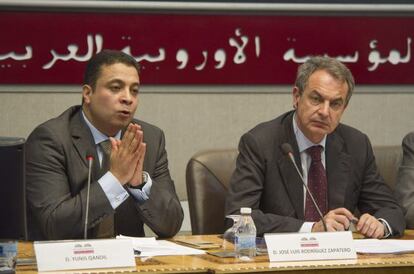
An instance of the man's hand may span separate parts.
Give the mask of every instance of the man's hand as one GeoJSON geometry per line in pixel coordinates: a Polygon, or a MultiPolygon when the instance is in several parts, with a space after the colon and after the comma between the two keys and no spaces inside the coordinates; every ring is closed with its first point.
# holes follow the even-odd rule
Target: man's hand
{"type": "Polygon", "coordinates": [[[385,229],[384,224],[377,219],[373,216],[367,213],[364,213],[360,218],[356,226],[357,230],[363,235],[367,237],[373,238],[377,238],[378,239],[384,237],[385,229]]]}
{"type": "Polygon", "coordinates": [[[135,124],[129,124],[128,128],[127,128],[121,141],[110,138],[112,146],[110,168],[111,173],[120,181],[122,185],[123,185],[130,181],[135,173],[139,159],[140,153],[142,154],[142,147],[140,150],[140,146],[142,146],[143,134],[140,126],[135,124]]]}
{"type": "MultiPolygon", "coordinates": [[[[350,211],[345,208],[338,208],[328,212],[324,217],[324,218],[328,232],[337,231],[344,231],[348,229],[350,225],[351,220],[355,220],[356,218],[350,211]]],[[[312,228],[312,232],[321,232],[325,231],[322,221],[318,221],[320,222],[315,223],[312,228]]]]}
{"type": "Polygon", "coordinates": [[[143,165],[146,151],[146,143],[142,142],[141,143],[138,149],[138,160],[136,168],[134,173],[130,181],[129,182],[130,185],[134,187],[138,186],[143,183],[142,182],[143,165]]]}

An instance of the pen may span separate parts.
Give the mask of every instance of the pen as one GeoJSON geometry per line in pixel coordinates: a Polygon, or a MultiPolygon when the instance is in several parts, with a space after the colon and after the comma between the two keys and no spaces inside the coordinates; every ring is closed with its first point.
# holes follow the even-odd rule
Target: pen
{"type": "Polygon", "coordinates": [[[353,232],[357,231],[356,226],[357,222],[358,224],[358,220],[357,218],[353,218],[349,220],[350,222],[350,224],[347,230],[353,232]]]}

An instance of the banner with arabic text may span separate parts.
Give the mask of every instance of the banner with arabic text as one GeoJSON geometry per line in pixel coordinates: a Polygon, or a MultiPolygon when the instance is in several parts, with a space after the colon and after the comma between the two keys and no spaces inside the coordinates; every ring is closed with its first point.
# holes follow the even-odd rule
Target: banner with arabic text
{"type": "Polygon", "coordinates": [[[85,65],[92,55],[104,49],[118,49],[130,54],[141,63],[141,83],[153,85],[219,85],[266,85],[293,84],[297,67],[312,55],[326,55],[337,58],[348,65],[354,74],[357,84],[414,84],[414,61],[412,57],[412,38],[414,34],[414,17],[360,16],[292,16],[270,15],[216,15],[115,13],[66,12],[29,12],[1,11],[0,16],[0,84],[81,84],[85,65]]]}

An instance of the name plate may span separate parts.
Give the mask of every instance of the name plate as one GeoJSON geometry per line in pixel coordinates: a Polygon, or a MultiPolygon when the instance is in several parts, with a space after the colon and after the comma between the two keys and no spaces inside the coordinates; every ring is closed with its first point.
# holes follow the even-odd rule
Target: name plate
{"type": "Polygon", "coordinates": [[[349,230],[345,232],[331,232],[309,233],[289,233],[267,234],[264,235],[268,251],[269,259],[272,262],[296,261],[325,260],[354,259],[358,258],[353,243],[352,233],[349,230]]]}
{"type": "Polygon", "coordinates": [[[34,241],[34,247],[38,270],[39,272],[48,271],[70,270],[100,268],[128,268],[135,267],[135,261],[132,241],[129,239],[96,239],[94,240],[76,240],[54,241],[34,241]]]}

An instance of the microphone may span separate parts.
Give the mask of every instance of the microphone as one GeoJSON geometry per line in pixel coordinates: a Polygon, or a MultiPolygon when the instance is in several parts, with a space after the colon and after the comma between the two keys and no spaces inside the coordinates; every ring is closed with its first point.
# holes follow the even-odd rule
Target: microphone
{"type": "Polygon", "coordinates": [[[88,218],[89,212],[89,207],[90,193],[91,175],[93,163],[93,159],[94,160],[92,155],[88,153],[86,157],[88,164],[88,175],[87,188],[86,207],[85,214],[84,233],[84,239],[87,239],[88,218]]]}
{"type": "Polygon", "coordinates": [[[303,177],[296,164],[293,154],[293,150],[290,144],[289,143],[285,143],[281,145],[281,148],[284,154],[288,156],[293,164],[297,172],[301,179],[302,183],[310,197],[320,217],[323,224],[324,229],[327,233],[327,227],[324,219],[319,207],[316,202],[305,181],[303,177]]]}

